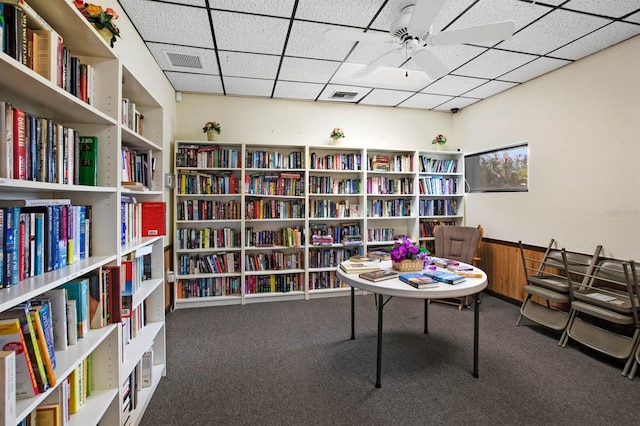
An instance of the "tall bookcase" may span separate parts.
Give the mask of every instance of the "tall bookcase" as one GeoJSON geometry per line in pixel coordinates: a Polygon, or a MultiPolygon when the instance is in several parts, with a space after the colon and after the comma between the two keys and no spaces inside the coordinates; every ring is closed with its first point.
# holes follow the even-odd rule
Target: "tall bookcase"
{"type": "Polygon", "coordinates": [[[131,218],[123,214],[123,197],[132,196],[138,201],[163,201],[161,182],[163,161],[162,106],[125,66],[95,30],[68,0],[29,0],[29,5],[64,39],[64,44],[82,63],[92,65],[95,71],[93,83],[94,101],[90,105],[0,51],[0,100],[26,112],[76,130],[81,135],[97,136],[97,186],[15,179],[5,176],[0,178],[0,198],[5,203],[9,200],[69,199],[73,205],[91,206],[91,248],[86,257],[59,269],[28,277],[9,287],[0,289],[0,312],[31,300],[72,280],[101,272],[104,268],[122,265],[124,261],[148,254],[147,279],[139,282],[132,296],[131,308],[139,320],[135,326],[130,319],[90,330],[86,336],[64,350],[56,350],[56,385],[34,397],[17,400],[15,420],[9,424],[18,424],[40,405],[64,400],[64,382],[79,364],[90,358],[93,390],[69,422],[73,425],[138,423],[160,379],[165,373],[166,350],[164,320],[164,254],[162,237],[144,237],[138,232],[122,243],[123,226],[132,227],[131,218]],[[122,147],[144,150],[148,155],[150,170],[146,191],[133,191],[122,187],[122,147]],[[122,124],[122,101],[124,97],[136,100],[144,117],[145,126],[142,133],[131,131],[122,124]],[[153,351],[152,382],[140,390],[127,390],[129,378],[138,368],[144,354],[153,351]],[[127,405],[127,392],[135,392],[135,408],[127,405]]]}
{"type": "Polygon", "coordinates": [[[335,270],[339,263],[353,255],[392,245],[396,236],[405,235],[422,244],[432,245],[433,237],[426,232],[427,226],[436,223],[463,225],[463,158],[460,152],[366,149],[322,145],[270,146],[249,143],[180,141],[176,143],[175,230],[174,237],[176,278],[174,286],[176,308],[239,304],[275,300],[305,299],[348,294],[348,290],[336,277],[335,270]],[[445,190],[423,189],[426,180],[449,185],[445,190]],[[440,200],[448,200],[448,210],[426,210],[426,205],[442,204],[440,200]],[[420,164],[427,159],[434,165],[447,164],[449,169],[425,168],[420,164]]]}

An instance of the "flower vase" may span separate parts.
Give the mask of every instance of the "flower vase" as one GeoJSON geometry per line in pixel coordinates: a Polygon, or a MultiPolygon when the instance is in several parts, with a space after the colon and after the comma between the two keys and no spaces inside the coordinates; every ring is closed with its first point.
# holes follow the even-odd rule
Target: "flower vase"
{"type": "Polygon", "coordinates": [[[447,144],[443,143],[441,143],[439,142],[435,144],[435,150],[440,151],[446,151],[447,149],[445,145],[447,144]]]}
{"type": "Polygon", "coordinates": [[[207,140],[210,141],[215,141],[217,137],[217,133],[213,130],[209,130],[206,132],[207,140]]]}
{"type": "Polygon", "coordinates": [[[340,143],[340,139],[342,138],[338,137],[332,137],[332,144],[334,145],[338,145],[340,143]]]}
{"type": "Polygon", "coordinates": [[[113,47],[112,41],[113,35],[113,33],[106,27],[99,29],[96,27],[97,32],[98,32],[107,43],[110,47],[113,47]]]}

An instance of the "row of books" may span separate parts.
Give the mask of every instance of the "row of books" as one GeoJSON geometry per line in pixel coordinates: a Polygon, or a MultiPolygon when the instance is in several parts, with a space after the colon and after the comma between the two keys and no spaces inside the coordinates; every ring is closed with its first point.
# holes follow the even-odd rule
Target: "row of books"
{"type": "Polygon", "coordinates": [[[91,65],[82,63],[80,58],[73,56],[67,47],[63,45],[63,38],[24,0],[4,0],[0,5],[0,44],[2,50],[17,61],[33,70],[49,81],[89,104],[94,105],[94,69],[91,65]]]}
{"type": "Polygon", "coordinates": [[[348,286],[344,283],[337,277],[336,271],[319,271],[317,272],[311,272],[309,275],[309,290],[315,290],[337,288],[343,288],[348,286]]]}
{"type": "Polygon", "coordinates": [[[260,199],[247,199],[245,202],[245,219],[253,220],[258,219],[282,219],[305,218],[306,214],[305,207],[305,200],[290,200],[260,199]]]}
{"type": "Polygon", "coordinates": [[[139,135],[143,135],[143,128],[142,121],[144,118],[143,114],[139,111],[135,103],[128,98],[122,98],[122,117],[121,121],[123,125],[139,135]]]}
{"type": "Polygon", "coordinates": [[[245,227],[245,243],[247,248],[256,247],[272,247],[276,246],[297,247],[303,247],[306,241],[304,227],[285,227],[278,230],[256,230],[252,227],[245,227]]]}
{"type": "Polygon", "coordinates": [[[135,241],[143,237],[160,236],[166,235],[166,203],[160,201],[138,202],[136,198],[128,195],[121,195],[121,244],[124,245],[135,241]]]}
{"type": "Polygon", "coordinates": [[[429,220],[421,220],[419,225],[420,231],[420,238],[430,237],[434,237],[433,231],[435,227],[440,225],[447,226],[456,226],[458,222],[453,221],[429,220]]]}
{"type": "Polygon", "coordinates": [[[152,154],[151,150],[135,150],[124,145],[121,150],[122,161],[121,178],[121,184],[124,186],[132,186],[132,189],[142,189],[147,188],[149,191],[152,187],[152,174],[155,167],[155,159],[152,154]]]}
{"type": "Polygon", "coordinates": [[[361,218],[360,204],[354,203],[347,199],[338,201],[332,200],[321,200],[311,199],[309,205],[309,218],[361,218]]]}
{"type": "Polygon", "coordinates": [[[253,253],[245,255],[245,271],[249,272],[254,271],[275,271],[293,269],[304,269],[304,252],[288,252],[274,251],[269,253],[253,253]]]}
{"type": "Polygon", "coordinates": [[[419,169],[421,173],[457,173],[457,164],[458,160],[454,159],[438,159],[420,155],[419,158],[419,169]]]}
{"type": "Polygon", "coordinates": [[[310,168],[314,170],[330,170],[353,171],[358,171],[362,170],[362,154],[352,154],[336,153],[323,155],[312,152],[310,155],[310,168]]]}
{"type": "Polygon", "coordinates": [[[409,217],[412,213],[412,200],[408,199],[378,200],[369,200],[367,202],[367,217],[409,217]]]}
{"type": "Polygon", "coordinates": [[[372,171],[385,172],[391,171],[394,172],[405,172],[409,173],[413,172],[413,162],[414,156],[411,154],[405,154],[390,156],[377,154],[372,156],[368,160],[368,170],[372,171]]]}
{"type": "Polygon", "coordinates": [[[82,136],[74,129],[55,122],[50,119],[36,116],[7,102],[0,101],[0,177],[12,179],[64,184],[97,185],[97,137],[82,136]]]}
{"type": "Polygon", "coordinates": [[[302,169],[305,167],[303,159],[304,155],[303,151],[295,151],[284,154],[276,151],[272,152],[266,151],[247,151],[245,155],[245,163],[247,168],[283,169],[302,169]]]}
{"type": "Polygon", "coordinates": [[[419,200],[418,211],[419,216],[448,216],[457,214],[457,208],[458,204],[456,199],[447,199],[425,200],[419,200]]]}
{"type": "Polygon", "coordinates": [[[176,167],[211,168],[241,168],[241,152],[236,148],[227,148],[214,145],[179,144],[176,151],[176,167]]]}
{"type": "Polygon", "coordinates": [[[300,197],[305,195],[306,189],[304,180],[299,173],[272,173],[270,174],[259,174],[245,175],[245,194],[250,195],[294,196],[300,197]]]}
{"type": "Polygon", "coordinates": [[[309,251],[309,261],[308,268],[326,268],[339,266],[337,265],[351,256],[351,250],[340,248],[327,250],[311,249],[309,251]]]}
{"type": "Polygon", "coordinates": [[[177,274],[184,275],[208,274],[219,273],[232,273],[240,271],[240,259],[238,254],[234,252],[221,252],[208,255],[178,255],[177,274]]]}
{"type": "Polygon", "coordinates": [[[309,179],[309,194],[330,194],[334,195],[353,194],[362,194],[362,184],[361,179],[355,178],[337,179],[331,176],[311,176],[309,179]]]}
{"type": "Polygon", "coordinates": [[[240,231],[232,228],[224,227],[226,228],[182,228],[176,229],[176,241],[178,250],[191,249],[226,248],[237,248],[241,247],[241,237],[242,235],[240,231]]]}
{"type": "Polygon", "coordinates": [[[240,295],[241,289],[241,281],[240,277],[216,277],[214,278],[180,279],[177,284],[177,292],[176,297],[182,299],[197,297],[208,297],[225,296],[240,295]]]}
{"type": "Polygon", "coordinates": [[[153,347],[143,354],[140,360],[136,365],[133,370],[125,380],[122,386],[122,413],[123,425],[127,425],[131,424],[131,417],[132,413],[137,407],[139,400],[139,394],[142,389],[152,386],[153,380],[153,370],[154,356],[153,347]]]}
{"type": "Polygon", "coordinates": [[[458,194],[458,178],[446,178],[433,176],[431,177],[419,178],[419,184],[420,194],[433,195],[454,195],[458,194]]]}
{"type": "MultiPolygon", "coordinates": [[[[313,236],[320,235],[327,235],[331,236],[332,242],[340,244],[344,242],[346,236],[355,235],[361,235],[361,228],[358,222],[346,222],[338,224],[332,225],[321,223],[310,223],[310,232],[312,236],[312,244],[316,244],[313,240],[313,236]]],[[[317,243],[322,246],[321,242],[317,243]]]]}
{"type": "Polygon", "coordinates": [[[245,277],[245,294],[270,293],[300,291],[304,290],[304,273],[289,273],[287,274],[253,275],[245,277]]]}
{"type": "Polygon", "coordinates": [[[412,178],[399,178],[393,179],[385,177],[368,177],[366,184],[366,192],[371,195],[384,194],[413,194],[414,183],[412,178]]]}
{"type": "Polygon", "coordinates": [[[91,242],[92,210],[91,206],[73,206],[69,199],[35,199],[31,200],[0,200],[0,227],[2,234],[0,241],[0,289],[16,285],[26,278],[39,275],[65,267],[91,255],[91,242]]]}
{"type": "Polygon", "coordinates": [[[210,195],[213,194],[239,194],[238,178],[233,173],[218,173],[214,174],[202,173],[189,173],[179,172],[177,180],[177,188],[178,194],[210,195]]]}
{"type": "Polygon", "coordinates": [[[193,199],[187,199],[176,203],[177,213],[177,220],[187,220],[191,221],[204,220],[241,220],[241,202],[237,200],[221,201],[193,199]]]}
{"type": "Polygon", "coordinates": [[[396,230],[393,228],[368,228],[367,231],[367,241],[372,242],[383,242],[392,241],[396,239],[396,230]]]}

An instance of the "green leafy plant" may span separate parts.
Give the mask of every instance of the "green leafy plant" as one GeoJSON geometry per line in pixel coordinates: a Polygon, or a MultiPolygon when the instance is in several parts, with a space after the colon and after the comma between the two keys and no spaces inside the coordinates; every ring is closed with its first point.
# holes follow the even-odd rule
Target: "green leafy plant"
{"type": "Polygon", "coordinates": [[[330,135],[331,138],[335,139],[347,137],[346,136],[344,132],[341,128],[336,127],[336,128],[333,129],[330,135]]]}
{"type": "Polygon", "coordinates": [[[88,3],[86,3],[82,0],[74,0],[74,4],[76,7],[88,21],[92,23],[100,31],[105,29],[112,34],[109,41],[111,47],[113,47],[116,41],[116,37],[120,37],[120,32],[119,30],[113,21],[118,18],[118,14],[111,8],[103,9],[102,6],[88,3]]]}
{"type": "Polygon", "coordinates": [[[221,127],[220,123],[213,121],[210,122],[207,122],[203,128],[203,133],[205,133],[208,131],[215,131],[219,135],[221,131],[221,127]]]}
{"type": "Polygon", "coordinates": [[[446,136],[439,134],[433,139],[432,144],[444,144],[448,141],[447,140],[446,136]]]}

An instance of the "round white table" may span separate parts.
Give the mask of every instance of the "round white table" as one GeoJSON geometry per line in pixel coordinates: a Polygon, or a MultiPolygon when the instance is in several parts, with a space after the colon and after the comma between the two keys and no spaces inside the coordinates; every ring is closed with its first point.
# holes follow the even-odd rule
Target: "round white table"
{"type": "MultiPolygon", "coordinates": [[[[480,272],[483,276],[479,278],[466,278],[464,282],[453,285],[441,283],[436,287],[417,289],[408,284],[401,281],[397,278],[374,282],[360,278],[357,273],[348,274],[338,267],[337,276],[343,282],[351,286],[351,340],[355,339],[355,288],[375,293],[377,299],[378,319],[376,388],[380,388],[382,341],[383,311],[384,306],[393,296],[424,299],[424,334],[428,333],[428,300],[460,297],[474,295],[474,348],[473,377],[478,378],[478,344],[479,322],[479,293],[487,286],[487,275],[479,269],[474,267],[474,272],[480,272]],[[384,302],[384,296],[389,297],[384,302]]],[[[383,270],[392,270],[391,261],[384,261],[379,264],[383,270]]]]}

